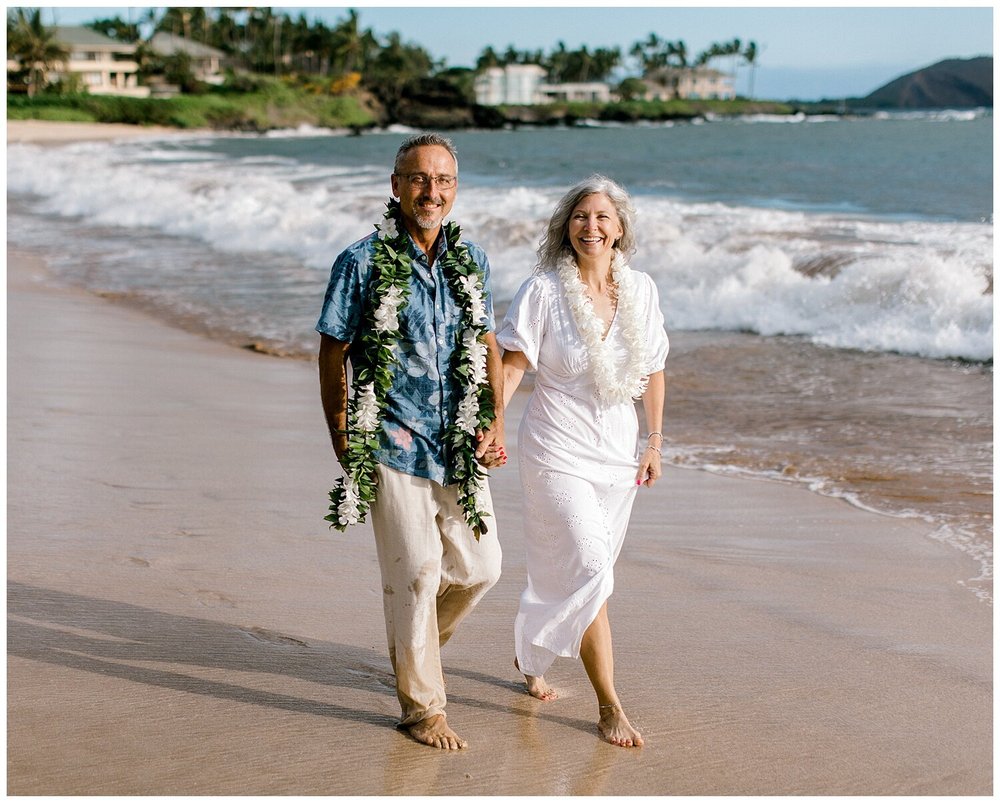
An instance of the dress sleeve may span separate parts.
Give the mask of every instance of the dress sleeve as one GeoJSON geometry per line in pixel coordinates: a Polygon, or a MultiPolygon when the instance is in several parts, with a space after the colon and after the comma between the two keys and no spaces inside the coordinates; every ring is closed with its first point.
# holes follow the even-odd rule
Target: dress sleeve
{"type": "Polygon", "coordinates": [[[651,374],[663,369],[669,350],[669,339],[665,330],[663,313],[660,307],[657,288],[651,277],[647,274],[643,274],[645,280],[648,285],[647,302],[647,309],[645,313],[645,320],[647,321],[646,338],[648,359],[645,369],[647,373],[651,374]]]}
{"type": "Polygon", "coordinates": [[[497,336],[498,344],[506,351],[519,351],[524,354],[532,370],[537,370],[537,364],[542,341],[545,331],[547,300],[543,284],[537,276],[531,276],[523,283],[513,298],[497,336]]]}

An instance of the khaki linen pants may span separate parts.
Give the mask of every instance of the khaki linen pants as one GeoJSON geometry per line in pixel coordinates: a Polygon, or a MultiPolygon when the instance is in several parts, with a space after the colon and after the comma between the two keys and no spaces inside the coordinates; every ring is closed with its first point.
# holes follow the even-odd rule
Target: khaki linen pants
{"type": "Polygon", "coordinates": [[[370,509],[383,585],[383,599],[389,655],[396,677],[397,693],[402,709],[401,725],[411,725],[433,715],[445,713],[446,697],[439,650],[449,639],[460,622],[500,577],[501,557],[491,499],[487,498],[489,533],[483,533],[478,543],[457,502],[457,486],[442,486],[430,480],[405,474],[380,464],[376,467],[379,485],[377,500],[370,509]]]}

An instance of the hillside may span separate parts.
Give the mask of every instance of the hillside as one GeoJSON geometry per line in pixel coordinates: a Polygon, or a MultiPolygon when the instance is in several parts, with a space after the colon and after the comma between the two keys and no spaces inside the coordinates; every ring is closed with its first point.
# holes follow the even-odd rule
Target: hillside
{"type": "Polygon", "coordinates": [[[851,105],[860,107],[895,109],[968,108],[993,106],[993,58],[984,56],[970,59],[949,59],[905,75],[892,81],[851,105]]]}

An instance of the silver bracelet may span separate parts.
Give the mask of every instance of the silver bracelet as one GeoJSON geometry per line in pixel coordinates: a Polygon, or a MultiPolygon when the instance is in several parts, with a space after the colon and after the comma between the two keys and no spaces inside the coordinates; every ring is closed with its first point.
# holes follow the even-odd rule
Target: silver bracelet
{"type": "Polygon", "coordinates": [[[655,451],[662,456],[662,453],[660,448],[652,445],[651,444],[646,446],[647,450],[651,449],[655,451]]]}
{"type": "Polygon", "coordinates": [[[662,439],[662,433],[658,431],[654,432],[648,433],[647,440],[652,437],[654,436],[658,436],[662,439]]]}

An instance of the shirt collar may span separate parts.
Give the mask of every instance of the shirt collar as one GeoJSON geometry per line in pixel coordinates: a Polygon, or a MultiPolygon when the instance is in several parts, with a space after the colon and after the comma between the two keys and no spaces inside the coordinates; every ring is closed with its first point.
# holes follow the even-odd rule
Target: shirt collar
{"type": "MultiPolygon", "coordinates": [[[[444,229],[442,225],[436,241],[435,260],[436,265],[440,258],[447,250],[447,238],[444,234],[444,229]]],[[[415,242],[411,234],[407,233],[411,255],[421,259],[426,259],[426,256],[421,248],[415,242]]]]}

